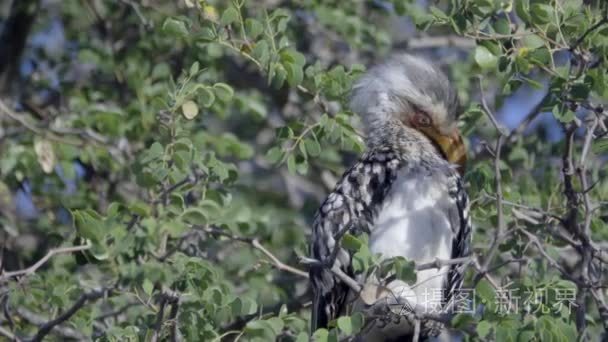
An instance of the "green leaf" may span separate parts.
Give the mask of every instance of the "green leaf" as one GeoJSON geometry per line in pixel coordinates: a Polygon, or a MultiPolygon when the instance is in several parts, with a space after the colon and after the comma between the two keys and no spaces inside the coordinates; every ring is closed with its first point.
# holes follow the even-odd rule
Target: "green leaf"
{"type": "Polygon", "coordinates": [[[284,327],[284,323],[282,319],[278,317],[272,317],[267,320],[273,329],[274,333],[278,335],[279,334],[281,333],[284,327]]]}
{"type": "Polygon", "coordinates": [[[539,24],[545,24],[550,22],[553,10],[552,6],[547,4],[535,3],[530,6],[531,17],[534,23],[539,24]]]}
{"type": "Polygon", "coordinates": [[[415,267],[415,263],[413,260],[409,260],[402,257],[395,257],[394,260],[394,268],[395,274],[397,278],[404,281],[408,283],[415,283],[417,278],[415,267]]]}
{"type": "Polygon", "coordinates": [[[466,313],[460,313],[453,317],[451,322],[453,327],[457,329],[464,330],[470,326],[475,322],[475,318],[471,315],[466,313]]]}
{"type": "Polygon", "coordinates": [[[108,251],[108,248],[105,242],[101,241],[98,241],[93,243],[90,250],[89,251],[92,257],[97,260],[101,261],[109,259],[110,255],[108,251]]]}
{"type": "Polygon", "coordinates": [[[181,38],[187,37],[189,33],[188,28],[187,28],[185,23],[184,22],[177,19],[171,18],[167,18],[164,22],[162,27],[163,31],[171,35],[177,36],[181,38]]]}
{"type": "Polygon", "coordinates": [[[359,250],[363,244],[361,240],[349,233],[346,233],[342,238],[341,242],[342,246],[348,250],[353,251],[355,252],[359,250]]]}
{"type": "Polygon", "coordinates": [[[571,86],[570,92],[573,98],[577,100],[583,100],[587,99],[591,90],[589,85],[585,83],[579,82],[580,83],[576,83],[571,86]]]}
{"type": "Polygon", "coordinates": [[[476,287],[475,291],[478,296],[486,303],[494,303],[495,297],[495,292],[491,285],[490,285],[485,279],[480,281],[476,287]]]}
{"type": "Polygon", "coordinates": [[[307,174],[308,170],[308,163],[306,159],[302,158],[302,160],[300,160],[297,162],[296,169],[298,173],[298,174],[305,175],[307,174]]]}
{"type": "Polygon", "coordinates": [[[198,73],[199,69],[199,63],[200,62],[196,61],[191,65],[189,72],[189,73],[190,76],[194,76],[198,73]]]}
{"type": "Polygon", "coordinates": [[[273,65],[269,74],[269,77],[274,87],[279,88],[281,88],[283,85],[287,75],[287,72],[285,68],[282,64],[277,63],[273,65]]]}
{"type": "Polygon", "coordinates": [[[147,295],[150,296],[151,296],[153,291],[154,285],[149,279],[144,279],[142,286],[142,288],[147,295]]]}
{"type": "Polygon", "coordinates": [[[245,20],[245,28],[250,39],[255,39],[261,34],[264,32],[264,27],[262,23],[255,19],[249,18],[245,20]]]}
{"type": "Polygon", "coordinates": [[[215,101],[215,96],[213,92],[206,86],[202,86],[198,88],[198,95],[199,103],[201,103],[203,107],[208,108],[212,106],[215,101]]]}
{"type": "Polygon", "coordinates": [[[298,85],[302,82],[303,78],[303,70],[301,65],[294,64],[290,63],[286,63],[285,65],[287,80],[290,86],[294,87],[298,85]]]}
{"type": "Polygon", "coordinates": [[[525,22],[529,22],[531,21],[529,0],[515,0],[515,6],[516,12],[519,18],[520,18],[525,22]]]}
{"type": "Polygon", "coordinates": [[[343,316],[338,318],[337,323],[338,328],[343,332],[348,335],[352,335],[355,330],[352,324],[352,321],[350,316],[343,316]]]}
{"type": "Polygon", "coordinates": [[[149,205],[141,201],[137,201],[132,203],[128,206],[129,211],[137,215],[145,217],[145,216],[149,215],[149,214],[151,210],[149,205]]]}
{"type": "Polygon", "coordinates": [[[239,297],[236,297],[232,303],[230,305],[233,316],[237,317],[242,315],[243,314],[243,303],[239,297]]]}
{"type": "Polygon", "coordinates": [[[511,30],[509,21],[505,18],[501,17],[496,20],[493,25],[495,30],[497,34],[507,35],[511,33],[511,30]]]}
{"type": "Polygon", "coordinates": [[[305,332],[300,332],[296,338],[295,342],[307,342],[309,341],[308,334],[305,332]]]}
{"type": "Polygon", "coordinates": [[[246,330],[254,334],[254,335],[262,337],[262,338],[267,340],[269,339],[274,341],[276,334],[272,325],[266,320],[255,320],[253,321],[249,321],[246,326],[246,330]]]}
{"type": "Polygon", "coordinates": [[[282,149],[278,147],[273,147],[267,151],[266,157],[269,162],[274,164],[280,161],[283,155],[282,149]]]}
{"type": "Polygon", "coordinates": [[[234,91],[231,86],[228,85],[224,83],[215,83],[213,86],[215,93],[216,96],[221,100],[225,102],[228,102],[233,97],[234,93],[234,91]]]}
{"type": "Polygon", "coordinates": [[[222,15],[220,21],[221,25],[225,26],[229,25],[238,20],[239,16],[238,10],[235,8],[231,6],[226,9],[222,15]]]}
{"type": "Polygon", "coordinates": [[[216,39],[216,35],[213,31],[213,30],[207,27],[203,27],[200,31],[196,37],[201,40],[207,42],[213,41],[216,39]]]}
{"type": "Polygon", "coordinates": [[[306,139],[304,142],[307,151],[311,156],[315,157],[321,154],[321,147],[319,143],[316,140],[312,139],[306,139]]]}
{"type": "Polygon", "coordinates": [[[488,336],[492,328],[493,324],[487,321],[481,321],[477,324],[476,329],[476,331],[480,338],[484,339],[488,336]]]}
{"type": "Polygon", "coordinates": [[[103,222],[101,216],[91,209],[87,209],[85,210],[76,210],[72,211],[72,216],[77,230],[80,236],[84,238],[89,239],[95,242],[99,241],[104,234],[105,227],[103,222]]]}
{"type": "Polygon", "coordinates": [[[435,6],[430,6],[429,9],[430,13],[432,14],[434,18],[438,19],[441,21],[446,21],[450,18],[446,15],[447,14],[435,6]]]}
{"type": "Polygon", "coordinates": [[[353,256],[353,268],[355,272],[362,272],[367,270],[372,261],[372,256],[369,249],[366,245],[362,245],[359,249],[353,256]]]}
{"type": "Polygon", "coordinates": [[[597,154],[603,154],[608,152],[608,138],[602,138],[604,139],[599,139],[594,141],[592,147],[593,152],[597,154]]]}
{"type": "Polygon", "coordinates": [[[353,330],[355,334],[360,332],[364,325],[365,320],[363,314],[359,312],[357,312],[352,315],[351,316],[351,323],[353,330]]]}
{"type": "Polygon", "coordinates": [[[295,174],[296,172],[296,165],[295,156],[292,154],[288,156],[287,163],[288,170],[291,174],[295,174]]]}
{"type": "Polygon", "coordinates": [[[547,48],[538,48],[530,53],[529,56],[530,61],[539,65],[549,65],[549,64],[551,60],[551,54],[547,48]]]}
{"type": "Polygon", "coordinates": [[[527,34],[525,35],[524,35],[522,40],[524,44],[524,46],[530,49],[537,49],[537,48],[545,46],[545,40],[543,39],[539,36],[535,34],[527,34]]]}
{"type": "Polygon", "coordinates": [[[496,341],[499,342],[515,342],[517,338],[518,331],[520,327],[520,323],[512,319],[508,319],[502,321],[496,325],[496,341]]]}
{"type": "Polygon", "coordinates": [[[183,220],[188,223],[195,224],[204,224],[208,221],[206,215],[202,209],[198,208],[187,208],[181,215],[182,220],[183,220]]]}
{"type": "Polygon", "coordinates": [[[477,46],[475,53],[475,58],[474,56],[476,62],[483,70],[488,71],[496,68],[498,58],[493,54],[484,46],[477,46]]]}
{"type": "Polygon", "coordinates": [[[552,113],[555,118],[559,121],[563,123],[568,123],[574,120],[575,116],[574,112],[565,107],[561,109],[559,105],[555,105],[552,110],[552,113]]]}
{"type": "Polygon", "coordinates": [[[266,65],[268,62],[270,54],[270,48],[268,43],[266,40],[262,40],[258,42],[257,42],[254,47],[252,51],[252,55],[263,65],[266,65]]]}
{"type": "Polygon", "coordinates": [[[328,340],[329,333],[327,329],[323,328],[320,328],[315,331],[312,336],[312,340],[316,342],[327,342],[328,340]]]}

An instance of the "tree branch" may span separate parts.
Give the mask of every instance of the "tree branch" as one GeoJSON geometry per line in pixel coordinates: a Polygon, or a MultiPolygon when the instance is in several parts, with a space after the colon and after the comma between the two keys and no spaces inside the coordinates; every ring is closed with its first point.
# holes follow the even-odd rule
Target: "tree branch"
{"type": "Polygon", "coordinates": [[[52,249],[42,258],[33,265],[25,269],[15,271],[7,272],[0,274],[0,282],[6,281],[10,278],[22,275],[29,275],[35,272],[42,266],[52,257],[55,255],[60,254],[77,252],[87,250],[91,248],[90,244],[85,245],[66,247],[52,249]]]}
{"type": "Polygon", "coordinates": [[[269,251],[261,244],[257,238],[253,238],[238,236],[230,232],[225,230],[212,227],[197,227],[200,229],[210,234],[214,235],[218,235],[226,237],[232,240],[243,242],[248,244],[260,251],[265,255],[271,260],[273,265],[278,269],[284,271],[297,275],[301,277],[308,278],[308,273],[288,265],[279,260],[276,256],[269,251]]]}
{"type": "Polygon", "coordinates": [[[589,34],[596,30],[603,25],[607,23],[608,23],[608,17],[604,16],[602,19],[592,26],[581,35],[575,42],[575,43],[570,46],[570,51],[574,51],[584,40],[589,34]]]}
{"type": "Polygon", "coordinates": [[[36,334],[29,342],[38,342],[43,340],[45,336],[49,334],[53,329],[56,326],[62,323],[67,320],[83,307],[88,301],[93,301],[98,299],[104,296],[108,289],[102,289],[100,290],[94,290],[94,291],[82,294],[76,302],[67,310],[63,313],[58,316],[54,319],[49,321],[41,326],[36,334]]]}
{"type": "Polygon", "coordinates": [[[0,326],[0,335],[4,336],[7,338],[11,341],[20,342],[21,340],[16,335],[4,328],[5,327],[0,326]]]}

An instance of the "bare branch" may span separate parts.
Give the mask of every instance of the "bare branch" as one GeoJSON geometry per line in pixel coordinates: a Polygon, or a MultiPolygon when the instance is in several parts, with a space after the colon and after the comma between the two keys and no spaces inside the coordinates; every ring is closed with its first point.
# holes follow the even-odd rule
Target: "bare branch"
{"type": "Polygon", "coordinates": [[[462,258],[447,259],[443,259],[435,258],[435,260],[431,262],[419,264],[415,266],[415,270],[420,271],[430,269],[440,269],[446,266],[465,264],[471,263],[474,259],[470,257],[460,257],[462,258]]]}
{"type": "Polygon", "coordinates": [[[4,328],[5,327],[0,326],[0,335],[4,336],[7,338],[11,341],[20,342],[21,340],[16,335],[4,328]]]}
{"type": "Polygon", "coordinates": [[[575,278],[566,270],[554,259],[546,252],[542,244],[536,235],[533,234],[524,229],[517,230],[525,235],[526,235],[531,243],[536,246],[537,249],[541,254],[549,263],[552,267],[556,269],[566,278],[574,283],[579,284],[580,280],[575,278]]]}
{"type": "Polygon", "coordinates": [[[500,137],[501,136],[506,136],[505,129],[502,125],[499,124],[486,101],[485,94],[483,89],[482,78],[478,77],[480,93],[481,95],[481,103],[484,110],[484,111],[492,123],[496,130],[500,137]]]}
{"type": "MultiPolygon", "coordinates": [[[[474,259],[471,257],[461,257],[463,258],[445,259],[436,258],[432,261],[415,265],[415,270],[419,271],[431,269],[440,269],[446,266],[465,264],[473,261],[474,259]]],[[[300,263],[307,265],[314,265],[323,266],[323,262],[319,260],[307,257],[300,257],[300,263]]]]}
{"type": "Polygon", "coordinates": [[[210,234],[223,236],[236,241],[240,241],[248,244],[260,251],[265,255],[271,260],[273,265],[278,269],[284,271],[297,275],[301,277],[308,278],[308,274],[303,271],[288,265],[282,262],[273,254],[269,251],[261,244],[257,238],[253,238],[238,236],[226,230],[220,229],[213,227],[199,227],[204,231],[210,234]]]}
{"type": "Polygon", "coordinates": [[[52,249],[42,258],[33,265],[25,269],[14,271],[4,273],[0,275],[0,283],[14,277],[22,275],[29,275],[35,272],[42,266],[52,257],[57,254],[72,253],[87,250],[91,248],[90,243],[85,245],[75,246],[58,248],[52,249]]]}

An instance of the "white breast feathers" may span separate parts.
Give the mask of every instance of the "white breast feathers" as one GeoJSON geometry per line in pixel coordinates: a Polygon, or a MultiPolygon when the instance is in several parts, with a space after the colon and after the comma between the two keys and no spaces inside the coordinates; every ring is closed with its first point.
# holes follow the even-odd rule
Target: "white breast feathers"
{"type": "MultiPolygon", "coordinates": [[[[453,208],[455,201],[449,196],[446,177],[440,174],[431,174],[426,170],[403,169],[399,174],[379,211],[370,236],[370,249],[372,253],[381,253],[384,258],[402,256],[419,264],[432,261],[436,258],[445,259],[451,258],[453,233],[449,217],[449,208],[453,208]]],[[[409,302],[427,310],[440,310],[442,303],[444,281],[448,272],[448,266],[441,269],[430,269],[417,272],[417,284],[406,284],[399,280],[387,285],[394,295],[406,297],[409,302]]],[[[396,326],[385,327],[383,334],[393,335],[387,329],[399,334],[412,328],[403,323],[396,326]]]]}

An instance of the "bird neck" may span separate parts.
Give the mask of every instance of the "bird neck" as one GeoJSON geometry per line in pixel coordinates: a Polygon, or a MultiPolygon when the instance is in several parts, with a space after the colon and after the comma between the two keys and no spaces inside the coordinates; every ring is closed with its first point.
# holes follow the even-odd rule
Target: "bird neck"
{"type": "Polygon", "coordinates": [[[428,137],[414,128],[408,127],[396,119],[392,119],[384,122],[375,126],[367,132],[366,144],[370,151],[388,149],[398,154],[401,159],[410,163],[430,162],[433,163],[445,163],[444,159],[428,137]]]}

